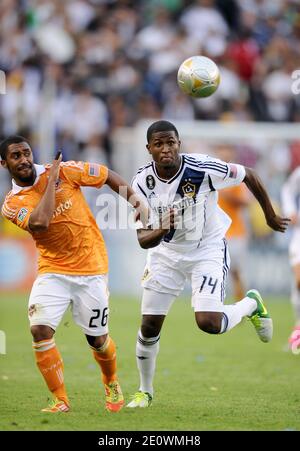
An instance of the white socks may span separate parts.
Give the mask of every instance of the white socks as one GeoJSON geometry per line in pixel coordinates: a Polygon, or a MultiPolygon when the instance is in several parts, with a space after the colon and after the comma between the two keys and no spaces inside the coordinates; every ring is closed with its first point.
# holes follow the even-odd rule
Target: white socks
{"type": "MultiPolygon", "coordinates": [[[[153,397],[153,382],[156,364],[156,360],[159,350],[159,343],[160,335],[155,337],[147,338],[142,335],[141,331],[139,329],[136,346],[136,359],[140,377],[140,385],[139,390],[143,392],[147,392],[153,397]]],[[[242,317],[249,316],[257,309],[257,304],[254,299],[246,297],[242,300],[232,305],[224,305],[223,310],[223,316],[220,334],[230,330],[242,321],[242,317]]]]}
{"type": "Polygon", "coordinates": [[[220,333],[223,333],[229,331],[239,323],[241,322],[242,318],[246,316],[250,316],[257,308],[257,302],[251,298],[246,297],[238,302],[234,304],[230,305],[224,305],[223,310],[223,316],[220,333]]]}
{"type": "Polygon", "coordinates": [[[141,331],[139,330],[137,339],[136,350],[136,356],[137,366],[139,371],[140,377],[140,386],[139,390],[143,392],[147,392],[153,397],[153,380],[155,371],[156,363],[156,358],[159,351],[159,344],[160,334],[156,337],[146,338],[142,335],[141,331]]]}

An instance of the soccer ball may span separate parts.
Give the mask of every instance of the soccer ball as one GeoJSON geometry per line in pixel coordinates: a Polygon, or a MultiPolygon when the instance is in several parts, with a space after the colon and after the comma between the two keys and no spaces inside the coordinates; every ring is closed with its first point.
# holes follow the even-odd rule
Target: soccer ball
{"type": "Polygon", "coordinates": [[[213,94],[218,88],[220,81],[220,73],[217,65],[212,60],[207,57],[201,56],[192,56],[184,61],[179,68],[177,76],[177,81],[180,88],[184,93],[197,98],[207,97],[213,94]]]}

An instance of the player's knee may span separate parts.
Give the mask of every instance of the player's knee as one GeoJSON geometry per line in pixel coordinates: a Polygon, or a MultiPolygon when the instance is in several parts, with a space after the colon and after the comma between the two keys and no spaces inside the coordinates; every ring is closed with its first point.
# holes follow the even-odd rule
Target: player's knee
{"type": "Polygon", "coordinates": [[[152,322],[148,323],[143,323],[141,327],[141,332],[144,337],[147,338],[157,337],[159,335],[160,331],[160,327],[154,323],[152,322]]]}
{"type": "Polygon", "coordinates": [[[31,326],[31,332],[34,342],[38,342],[43,340],[50,339],[52,338],[55,332],[53,329],[48,326],[42,325],[34,325],[36,326],[31,326]]]}
{"type": "Polygon", "coordinates": [[[298,279],[297,277],[296,282],[296,286],[298,291],[300,291],[300,278],[298,279]]]}
{"type": "Polygon", "coordinates": [[[148,315],[143,314],[142,319],[141,328],[140,328],[142,336],[146,338],[150,338],[157,337],[160,333],[165,317],[165,315],[148,315]]]}
{"type": "Polygon", "coordinates": [[[92,347],[97,349],[103,346],[107,338],[108,334],[106,334],[104,335],[95,337],[93,336],[86,335],[86,339],[87,339],[89,345],[92,347]]]}
{"type": "Polygon", "coordinates": [[[211,334],[219,334],[221,330],[221,321],[219,315],[217,315],[213,313],[209,313],[205,312],[201,314],[197,311],[196,320],[197,324],[200,329],[205,332],[211,334]]]}

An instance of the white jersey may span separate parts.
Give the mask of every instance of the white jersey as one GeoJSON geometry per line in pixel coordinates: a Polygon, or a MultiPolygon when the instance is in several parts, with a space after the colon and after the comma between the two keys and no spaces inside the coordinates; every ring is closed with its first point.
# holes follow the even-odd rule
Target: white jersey
{"type": "Polygon", "coordinates": [[[218,195],[217,190],[239,184],[245,179],[245,168],[241,165],[229,163],[201,154],[180,154],[181,162],[178,172],[169,180],[163,180],[158,175],[153,161],[139,169],[132,182],[132,187],[137,194],[142,195],[147,201],[152,211],[151,223],[154,227],[158,222],[159,215],[170,208],[176,209],[182,214],[179,227],[171,230],[163,239],[161,244],[178,251],[192,249],[222,240],[231,223],[231,219],[218,205],[218,195]]]}

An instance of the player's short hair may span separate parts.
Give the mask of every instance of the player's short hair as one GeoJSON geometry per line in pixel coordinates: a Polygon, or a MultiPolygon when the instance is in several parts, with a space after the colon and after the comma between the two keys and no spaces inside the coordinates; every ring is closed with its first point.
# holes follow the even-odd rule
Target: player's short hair
{"type": "Polygon", "coordinates": [[[29,144],[28,140],[22,136],[18,135],[12,135],[7,138],[0,143],[0,155],[2,160],[6,160],[7,151],[9,146],[12,144],[16,144],[24,142],[28,144],[29,144]]]}
{"type": "Polygon", "coordinates": [[[176,128],[171,122],[164,120],[160,120],[155,122],[150,125],[147,131],[147,143],[148,141],[148,144],[151,139],[153,133],[165,131],[174,131],[176,135],[177,138],[179,138],[179,136],[178,132],[176,128]]]}

